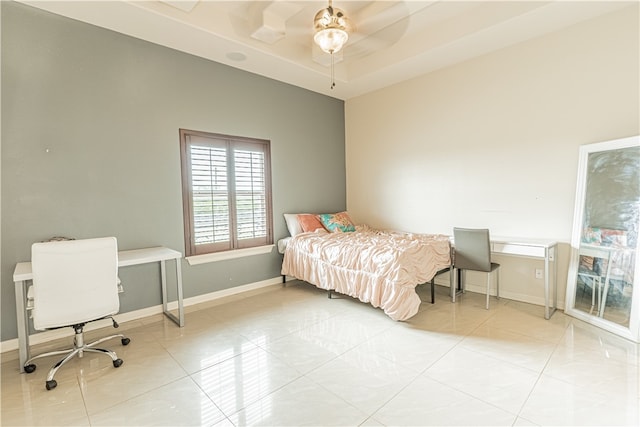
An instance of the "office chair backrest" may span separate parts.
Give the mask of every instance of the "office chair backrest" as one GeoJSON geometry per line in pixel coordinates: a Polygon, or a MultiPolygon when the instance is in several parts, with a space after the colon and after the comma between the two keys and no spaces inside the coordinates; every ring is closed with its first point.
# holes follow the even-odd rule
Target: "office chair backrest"
{"type": "Polygon", "coordinates": [[[454,228],[454,242],[455,254],[454,265],[456,268],[487,272],[491,271],[491,258],[489,229],[476,229],[454,228]]]}
{"type": "Polygon", "coordinates": [[[34,328],[40,330],[77,324],[115,314],[119,309],[119,301],[117,285],[118,279],[118,265],[117,242],[115,237],[36,243],[32,245],[32,261],[34,306],[33,311],[34,328]]]}

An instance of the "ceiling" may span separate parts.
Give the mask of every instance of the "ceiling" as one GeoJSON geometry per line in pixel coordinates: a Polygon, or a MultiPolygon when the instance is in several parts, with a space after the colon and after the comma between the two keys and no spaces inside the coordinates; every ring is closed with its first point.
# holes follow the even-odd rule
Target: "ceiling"
{"type": "Polygon", "coordinates": [[[237,1],[186,0],[170,1],[86,1],[21,1],[29,5],[241,69],[344,100],[367,93],[492,51],[506,47],[636,3],[637,0],[625,2],[607,1],[455,1],[449,0],[427,1],[366,1],[334,0],[334,6],[343,9],[356,27],[347,44],[335,57],[335,88],[330,89],[330,56],[313,44],[313,19],[317,11],[327,6],[327,1],[237,1]]]}

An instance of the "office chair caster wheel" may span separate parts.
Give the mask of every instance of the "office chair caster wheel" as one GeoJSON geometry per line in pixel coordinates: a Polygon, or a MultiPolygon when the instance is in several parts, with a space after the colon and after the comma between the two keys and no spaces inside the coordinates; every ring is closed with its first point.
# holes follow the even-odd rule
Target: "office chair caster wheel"
{"type": "Polygon", "coordinates": [[[128,338],[122,338],[121,341],[122,345],[125,346],[129,344],[130,343],[130,339],[128,338]]]}
{"type": "Polygon", "coordinates": [[[119,359],[114,360],[113,362],[113,366],[116,368],[120,367],[123,363],[123,360],[118,358],[119,359]]]}
{"type": "Polygon", "coordinates": [[[57,382],[54,380],[48,380],[50,381],[46,381],[46,388],[47,390],[51,390],[57,387],[57,382]]]}
{"type": "Polygon", "coordinates": [[[36,365],[34,364],[30,364],[25,366],[24,367],[24,371],[27,373],[31,373],[35,371],[36,369],[36,365]]]}

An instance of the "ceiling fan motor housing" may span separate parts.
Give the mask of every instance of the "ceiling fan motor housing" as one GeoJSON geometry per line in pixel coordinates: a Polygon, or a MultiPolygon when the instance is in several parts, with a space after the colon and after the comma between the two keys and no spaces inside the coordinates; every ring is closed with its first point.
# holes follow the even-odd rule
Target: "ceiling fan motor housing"
{"type": "Polygon", "coordinates": [[[350,23],[344,12],[340,8],[335,8],[330,5],[328,7],[319,11],[314,18],[314,40],[322,50],[328,53],[335,53],[342,49],[344,45],[348,40],[348,31],[350,23]]]}

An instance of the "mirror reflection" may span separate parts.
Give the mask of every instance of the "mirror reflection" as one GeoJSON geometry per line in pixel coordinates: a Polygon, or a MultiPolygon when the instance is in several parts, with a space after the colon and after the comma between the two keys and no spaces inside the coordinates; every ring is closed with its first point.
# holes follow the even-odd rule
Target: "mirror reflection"
{"type": "Polygon", "coordinates": [[[574,308],[589,314],[626,327],[630,326],[636,252],[638,245],[638,226],[640,222],[640,147],[635,146],[607,151],[590,153],[588,157],[583,217],[579,249],[579,261],[576,277],[574,308]]]}

